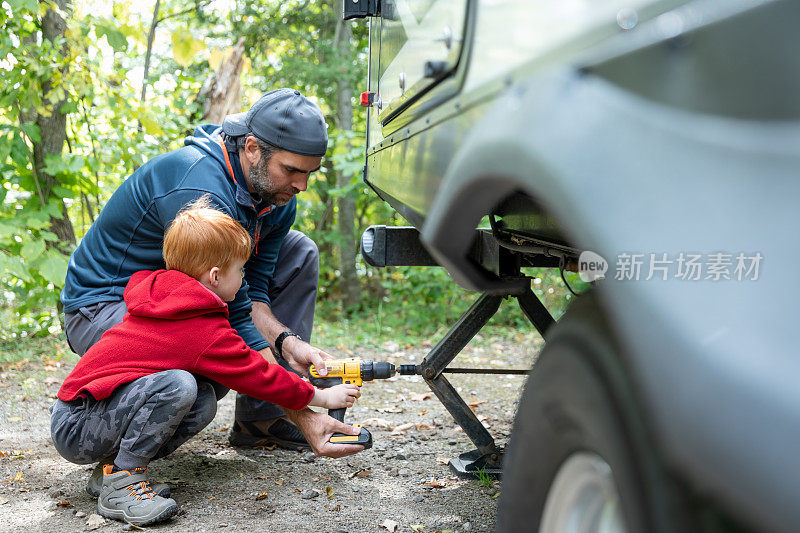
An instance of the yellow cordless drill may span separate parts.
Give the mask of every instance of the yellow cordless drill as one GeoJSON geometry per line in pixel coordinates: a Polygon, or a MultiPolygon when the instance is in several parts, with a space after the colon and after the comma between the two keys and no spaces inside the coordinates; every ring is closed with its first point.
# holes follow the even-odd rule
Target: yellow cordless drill
{"type": "MultiPolygon", "coordinates": [[[[394,364],[386,362],[374,362],[370,360],[363,360],[355,358],[340,360],[326,360],[327,375],[323,377],[319,375],[313,365],[309,368],[310,380],[313,385],[320,388],[328,388],[340,384],[354,384],[360,387],[364,381],[371,381],[375,379],[384,379],[394,376],[396,372],[394,364]]],[[[361,433],[357,436],[334,433],[328,442],[340,444],[360,444],[366,449],[372,447],[372,437],[369,431],[359,425],[353,426],[361,429],[361,433]]],[[[327,414],[343,423],[346,408],[330,409],[327,414]]]]}

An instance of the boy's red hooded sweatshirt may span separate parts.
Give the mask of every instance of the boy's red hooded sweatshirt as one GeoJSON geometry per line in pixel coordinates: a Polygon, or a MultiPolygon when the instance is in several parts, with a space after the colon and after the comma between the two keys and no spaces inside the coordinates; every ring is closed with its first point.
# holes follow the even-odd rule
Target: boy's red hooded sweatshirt
{"type": "Polygon", "coordinates": [[[229,325],[227,304],[195,279],[177,270],[139,271],[131,277],[123,293],[128,311],[122,322],[104,333],[100,340],[87,351],[66,379],[58,393],[58,398],[63,401],[73,400],[86,390],[96,401],[109,397],[116,388],[144,376],[170,369],[180,369],[209,378],[233,390],[295,410],[306,407],[314,395],[314,387],[277,364],[269,364],[260,353],[250,349],[229,325]]]}

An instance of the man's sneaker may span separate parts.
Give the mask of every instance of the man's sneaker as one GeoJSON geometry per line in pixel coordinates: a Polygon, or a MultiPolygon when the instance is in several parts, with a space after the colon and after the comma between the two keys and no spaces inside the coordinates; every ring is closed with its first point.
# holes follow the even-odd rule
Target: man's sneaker
{"type": "MultiPolygon", "coordinates": [[[[113,459],[108,460],[104,460],[96,465],[88,481],[85,491],[90,495],[97,498],[100,494],[102,488],[103,478],[103,467],[107,464],[111,464],[113,459]]],[[[162,483],[158,484],[153,484],[152,488],[155,493],[162,497],[167,498],[170,496],[171,492],[169,485],[162,483]]]]}
{"type": "Polygon", "coordinates": [[[130,470],[121,470],[113,472],[114,464],[104,465],[103,472],[103,483],[98,502],[97,511],[101,516],[127,522],[136,526],[144,526],[169,519],[178,512],[178,506],[172,498],[163,498],[155,493],[146,479],[146,467],[130,470]]]}
{"type": "Polygon", "coordinates": [[[235,421],[229,439],[231,445],[239,447],[251,447],[276,445],[287,449],[299,451],[310,450],[310,446],[301,432],[295,425],[282,418],[272,420],[248,422],[235,421]]]}

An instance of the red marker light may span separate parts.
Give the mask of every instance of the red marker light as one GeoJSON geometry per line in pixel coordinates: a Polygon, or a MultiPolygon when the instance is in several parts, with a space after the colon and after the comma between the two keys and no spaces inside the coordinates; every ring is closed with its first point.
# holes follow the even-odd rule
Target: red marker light
{"type": "Polygon", "coordinates": [[[369,107],[373,104],[375,96],[375,92],[367,91],[361,93],[360,100],[360,106],[365,107],[369,107]]]}

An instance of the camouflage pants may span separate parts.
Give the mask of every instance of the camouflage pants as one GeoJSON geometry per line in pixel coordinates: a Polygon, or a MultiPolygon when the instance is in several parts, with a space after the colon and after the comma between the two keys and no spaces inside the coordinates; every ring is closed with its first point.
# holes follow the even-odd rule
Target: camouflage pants
{"type": "Polygon", "coordinates": [[[51,435],[57,451],[68,461],[79,464],[96,462],[116,454],[115,465],[124,469],[146,466],[151,460],[166,456],[199,432],[213,420],[217,407],[213,386],[207,380],[197,380],[191,373],[181,370],[168,370],[140,378],[117,388],[110,397],[99,401],[89,398],[81,398],[68,402],[57,400],[51,408],[51,435]]]}

